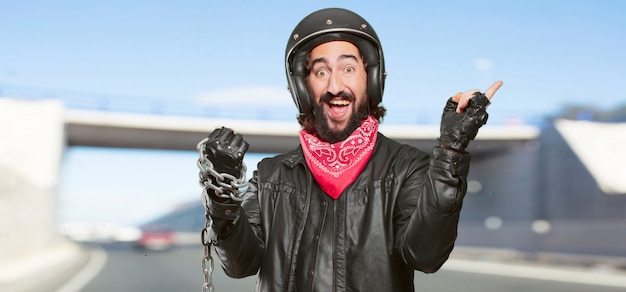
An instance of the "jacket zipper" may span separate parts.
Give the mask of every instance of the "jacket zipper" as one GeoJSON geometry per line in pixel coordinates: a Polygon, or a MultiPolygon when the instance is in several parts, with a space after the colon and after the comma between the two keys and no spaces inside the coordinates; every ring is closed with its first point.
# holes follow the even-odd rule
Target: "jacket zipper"
{"type": "Polygon", "coordinates": [[[333,258],[332,266],[333,274],[332,272],[333,277],[332,290],[333,292],[336,291],[336,274],[337,270],[336,266],[337,260],[337,243],[336,245],[337,238],[336,234],[337,230],[337,200],[333,200],[333,242],[333,250],[332,248],[333,258]]]}

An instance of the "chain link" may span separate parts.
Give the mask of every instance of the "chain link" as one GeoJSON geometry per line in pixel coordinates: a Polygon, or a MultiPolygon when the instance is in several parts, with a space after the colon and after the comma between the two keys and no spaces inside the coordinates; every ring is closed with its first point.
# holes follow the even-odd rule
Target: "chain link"
{"type": "Polygon", "coordinates": [[[210,221],[205,219],[205,226],[202,232],[202,240],[204,252],[204,256],[203,256],[201,265],[204,277],[204,283],[202,287],[202,292],[214,292],[214,287],[212,281],[212,275],[214,267],[213,259],[210,252],[211,243],[208,239],[208,231],[210,227],[210,221]]]}
{"type": "Polygon", "coordinates": [[[205,146],[208,141],[208,137],[199,142],[196,147],[200,154],[197,165],[200,170],[200,185],[205,188],[214,190],[215,194],[223,198],[230,199],[240,202],[243,199],[239,196],[240,194],[239,189],[246,187],[247,183],[245,182],[246,166],[244,162],[239,178],[227,173],[219,173],[215,170],[212,162],[210,161],[205,153],[205,146]],[[212,177],[215,181],[208,179],[212,177]]]}
{"type": "Polygon", "coordinates": [[[204,252],[201,264],[204,277],[204,283],[202,287],[202,292],[214,292],[214,288],[212,280],[212,276],[214,268],[214,261],[211,255],[211,247],[214,243],[210,238],[209,234],[212,223],[208,209],[209,197],[209,190],[213,190],[216,195],[223,198],[231,199],[234,201],[239,202],[243,201],[242,194],[239,190],[247,186],[245,181],[246,165],[244,164],[239,178],[227,173],[219,173],[215,171],[214,166],[205,153],[205,148],[208,141],[208,137],[197,144],[196,148],[200,154],[197,164],[200,171],[200,185],[207,190],[202,194],[202,200],[205,211],[205,222],[204,227],[201,233],[201,240],[204,252]]]}

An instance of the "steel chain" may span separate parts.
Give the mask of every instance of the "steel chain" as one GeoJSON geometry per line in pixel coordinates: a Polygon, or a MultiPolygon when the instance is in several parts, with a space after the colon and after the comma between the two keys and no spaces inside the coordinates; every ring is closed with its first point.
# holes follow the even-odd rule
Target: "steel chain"
{"type": "Polygon", "coordinates": [[[206,190],[202,196],[202,200],[205,211],[205,222],[204,227],[201,233],[201,240],[204,252],[201,265],[204,277],[204,283],[202,287],[202,292],[214,292],[214,288],[212,280],[212,276],[214,268],[214,261],[211,255],[211,247],[214,243],[210,238],[209,234],[212,223],[208,209],[209,197],[209,190],[213,190],[216,195],[223,198],[232,199],[233,201],[240,202],[243,200],[240,189],[246,187],[245,179],[246,167],[244,163],[239,178],[227,173],[219,173],[215,171],[213,163],[209,160],[204,150],[208,141],[208,137],[197,144],[196,148],[200,154],[197,164],[200,171],[200,185],[206,190]]]}
{"type": "Polygon", "coordinates": [[[204,250],[204,254],[201,265],[204,276],[204,283],[202,287],[202,292],[214,292],[214,287],[212,281],[212,275],[214,267],[213,259],[210,252],[211,243],[208,239],[208,231],[210,227],[210,221],[205,219],[205,226],[201,234],[203,247],[204,250]]]}

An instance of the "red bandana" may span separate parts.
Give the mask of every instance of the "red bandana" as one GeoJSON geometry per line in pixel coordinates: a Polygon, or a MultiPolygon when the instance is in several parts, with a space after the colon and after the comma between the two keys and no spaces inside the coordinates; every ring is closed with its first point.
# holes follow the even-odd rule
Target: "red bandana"
{"type": "Polygon", "coordinates": [[[376,141],[378,125],[378,121],[370,116],[362,122],[361,126],[354,131],[350,136],[343,141],[333,144],[320,140],[316,134],[311,134],[303,130],[300,133],[300,140],[306,161],[314,177],[324,192],[334,199],[337,199],[348,186],[355,181],[358,176],[365,166],[371,155],[376,141]]]}

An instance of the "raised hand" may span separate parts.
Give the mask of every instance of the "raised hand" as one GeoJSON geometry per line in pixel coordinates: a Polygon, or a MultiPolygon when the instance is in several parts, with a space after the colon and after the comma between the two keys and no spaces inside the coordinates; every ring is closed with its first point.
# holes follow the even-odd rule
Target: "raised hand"
{"type": "Polygon", "coordinates": [[[452,149],[457,151],[464,152],[470,141],[474,139],[480,127],[487,122],[488,116],[486,109],[496,91],[503,85],[503,81],[498,81],[488,88],[483,95],[478,89],[461,92],[448,100],[444,109],[442,116],[439,141],[441,147],[452,149]]]}
{"type": "Polygon", "coordinates": [[[245,154],[248,149],[249,145],[243,138],[241,134],[235,133],[229,128],[222,127],[215,130],[208,136],[208,140],[205,147],[205,153],[214,166],[214,170],[220,173],[227,173],[232,175],[237,178],[241,176],[243,165],[243,159],[245,154]]]}

